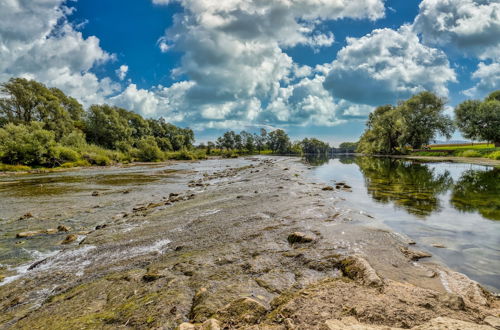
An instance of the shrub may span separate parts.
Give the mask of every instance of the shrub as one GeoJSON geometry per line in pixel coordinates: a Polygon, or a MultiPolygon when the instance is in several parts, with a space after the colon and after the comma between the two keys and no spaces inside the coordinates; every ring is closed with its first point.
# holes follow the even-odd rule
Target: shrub
{"type": "Polygon", "coordinates": [[[163,154],[158,146],[154,137],[150,136],[143,138],[137,142],[137,152],[136,156],[138,160],[147,162],[158,161],[163,158],[163,154]]]}
{"type": "Polygon", "coordinates": [[[459,153],[459,156],[464,157],[482,157],[482,154],[479,152],[475,150],[466,150],[464,151],[459,153]]]}
{"type": "Polygon", "coordinates": [[[11,172],[27,171],[31,169],[29,166],[21,165],[15,165],[1,164],[0,162],[0,171],[11,172]]]}
{"type": "Polygon", "coordinates": [[[499,151],[495,151],[490,153],[490,154],[487,155],[488,158],[495,160],[500,160],[500,149],[499,151]]]}
{"type": "Polygon", "coordinates": [[[51,150],[51,157],[52,155],[54,161],[61,163],[78,161],[80,159],[80,155],[74,150],[68,147],[61,146],[59,145],[55,145],[51,150]]]}
{"type": "Polygon", "coordinates": [[[20,125],[8,124],[3,128],[0,129],[0,161],[9,164],[38,165],[51,165],[51,161],[52,157],[51,152],[52,148],[56,145],[54,132],[44,130],[41,123],[32,123],[29,125],[20,125]]]}
{"type": "Polygon", "coordinates": [[[60,143],[65,146],[77,148],[81,148],[87,145],[86,141],[85,136],[82,132],[76,131],[74,131],[69,134],[61,138],[60,143]]]}
{"type": "Polygon", "coordinates": [[[86,167],[92,165],[86,160],[77,160],[79,161],[71,162],[67,162],[62,164],[61,167],[64,168],[82,167],[86,167]]]}

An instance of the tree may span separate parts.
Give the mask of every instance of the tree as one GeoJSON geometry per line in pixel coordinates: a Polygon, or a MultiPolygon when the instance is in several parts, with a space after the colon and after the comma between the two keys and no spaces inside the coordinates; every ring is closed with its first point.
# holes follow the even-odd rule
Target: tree
{"type": "Polygon", "coordinates": [[[330,150],[330,148],[329,144],[314,138],[308,139],[310,138],[306,138],[300,142],[302,152],[305,154],[323,155],[327,154],[330,150]]]}
{"type": "Polygon", "coordinates": [[[291,143],[289,137],[285,131],[280,129],[275,130],[270,133],[269,134],[269,145],[273,153],[284,154],[286,154],[290,152],[291,147],[291,143]]]}
{"type": "Polygon", "coordinates": [[[477,100],[466,100],[455,108],[456,125],[462,133],[464,137],[474,140],[480,140],[492,142],[494,143],[496,147],[500,147],[500,90],[493,92],[482,102],[477,100]]]}
{"type": "Polygon", "coordinates": [[[341,149],[342,149],[346,150],[350,152],[354,152],[357,148],[358,146],[358,142],[344,142],[339,145],[340,150],[341,149]]]}
{"type": "Polygon", "coordinates": [[[255,140],[254,135],[251,134],[245,131],[242,131],[240,134],[244,148],[250,153],[253,153],[255,149],[255,140]]]}
{"type": "Polygon", "coordinates": [[[51,161],[53,149],[56,145],[54,132],[43,129],[43,123],[33,122],[27,125],[22,124],[16,125],[12,123],[7,124],[4,128],[0,128],[0,161],[11,164],[36,165],[49,165],[51,161]]]}
{"type": "Polygon", "coordinates": [[[449,117],[443,114],[445,101],[431,92],[421,92],[400,104],[398,107],[399,114],[402,120],[401,125],[401,134],[399,138],[399,144],[402,146],[408,145],[415,149],[421,148],[424,145],[428,144],[434,137],[438,133],[450,139],[453,129],[453,122],[449,117]]]}
{"type": "Polygon", "coordinates": [[[417,149],[430,142],[438,133],[449,138],[453,130],[453,123],[449,117],[443,114],[444,108],[444,100],[432,93],[428,92],[422,92],[405,101],[401,102],[395,107],[391,105],[380,106],[372,113],[371,113],[367,122],[367,128],[360,139],[357,151],[369,154],[393,154],[403,152],[407,146],[417,149]]]}
{"type": "Polygon", "coordinates": [[[119,108],[107,105],[92,105],[87,114],[85,124],[85,132],[87,137],[87,141],[110,149],[116,148],[118,142],[126,142],[131,143],[133,129],[129,126],[127,118],[121,115],[120,114],[119,108]]]}
{"type": "Polygon", "coordinates": [[[49,89],[44,85],[33,80],[29,80],[22,78],[12,78],[8,81],[0,85],[0,93],[4,95],[0,100],[0,121],[3,125],[7,123],[22,124],[29,124],[34,121],[42,122],[44,129],[55,132],[55,138],[58,140],[73,130],[75,126],[81,127],[81,116],[83,113],[83,107],[73,98],[66,96],[63,92],[56,88],[49,89]]]}

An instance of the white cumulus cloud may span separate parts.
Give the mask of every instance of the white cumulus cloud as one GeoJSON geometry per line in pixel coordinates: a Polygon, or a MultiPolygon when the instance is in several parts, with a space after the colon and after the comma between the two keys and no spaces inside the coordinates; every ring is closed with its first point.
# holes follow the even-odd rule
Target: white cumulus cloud
{"type": "Polygon", "coordinates": [[[455,71],[450,66],[446,54],[440,50],[428,47],[422,44],[416,34],[412,31],[410,26],[405,25],[397,30],[387,29],[378,29],[361,38],[348,38],[346,46],[340,50],[335,61],[331,64],[331,68],[324,85],[334,96],[355,103],[374,105],[393,103],[399,99],[407,98],[412,94],[425,90],[432,91],[442,96],[448,96],[447,83],[456,81],[455,71]]]}

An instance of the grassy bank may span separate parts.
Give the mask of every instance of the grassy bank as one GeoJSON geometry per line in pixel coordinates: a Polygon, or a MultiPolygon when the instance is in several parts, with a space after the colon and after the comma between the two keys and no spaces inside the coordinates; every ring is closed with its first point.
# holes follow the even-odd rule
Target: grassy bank
{"type": "Polygon", "coordinates": [[[447,145],[431,145],[428,150],[423,150],[413,151],[410,156],[438,157],[454,157],[477,158],[485,158],[495,160],[500,160],[500,148],[496,148],[493,144],[482,143],[480,144],[469,144],[447,145]]]}

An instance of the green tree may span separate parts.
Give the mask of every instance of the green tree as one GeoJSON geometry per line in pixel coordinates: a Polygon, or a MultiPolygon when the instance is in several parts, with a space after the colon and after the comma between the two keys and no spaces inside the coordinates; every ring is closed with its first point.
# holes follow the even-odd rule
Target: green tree
{"type": "Polygon", "coordinates": [[[291,143],[289,137],[285,131],[281,129],[277,129],[277,130],[270,132],[268,135],[269,146],[273,153],[284,154],[286,154],[290,152],[291,147],[291,143]]]}
{"type": "Polygon", "coordinates": [[[432,93],[428,92],[422,92],[401,103],[396,107],[389,105],[379,107],[372,113],[371,113],[367,122],[367,128],[360,139],[358,147],[359,152],[370,154],[395,154],[403,151],[405,147],[420,148],[424,145],[429,143],[438,133],[449,138],[453,130],[453,122],[449,117],[443,114],[444,108],[444,100],[432,93]]]}
{"type": "Polygon", "coordinates": [[[133,130],[129,125],[127,118],[120,114],[119,108],[103,104],[105,105],[92,105],[87,113],[85,125],[85,131],[88,142],[110,149],[116,149],[118,142],[131,142],[133,130]]]}
{"type": "Polygon", "coordinates": [[[253,153],[255,149],[255,140],[254,135],[251,134],[245,131],[243,131],[239,134],[242,138],[242,142],[244,147],[249,153],[253,153]]]}
{"type": "Polygon", "coordinates": [[[54,132],[57,140],[61,139],[65,135],[72,131],[76,125],[81,127],[81,114],[84,112],[82,106],[73,98],[66,96],[61,90],[54,88],[50,89],[38,82],[21,78],[13,78],[6,82],[0,85],[0,93],[4,95],[0,100],[0,122],[4,124],[8,123],[21,124],[29,124],[33,121],[43,122],[43,128],[54,132]]]}
{"type": "Polygon", "coordinates": [[[477,100],[466,100],[455,108],[456,125],[462,133],[464,137],[474,140],[481,140],[495,143],[495,147],[500,147],[500,90],[492,93],[482,102],[477,100]]]}
{"type": "Polygon", "coordinates": [[[53,149],[56,145],[55,136],[54,132],[43,129],[43,123],[33,122],[27,125],[21,124],[17,125],[10,123],[0,129],[0,161],[9,164],[20,164],[33,166],[38,165],[51,165],[53,156],[53,149]]]}
{"type": "Polygon", "coordinates": [[[136,157],[141,161],[149,162],[153,162],[158,161],[162,159],[162,153],[156,142],[155,138],[152,136],[147,136],[137,141],[136,146],[138,150],[136,157]]]}

